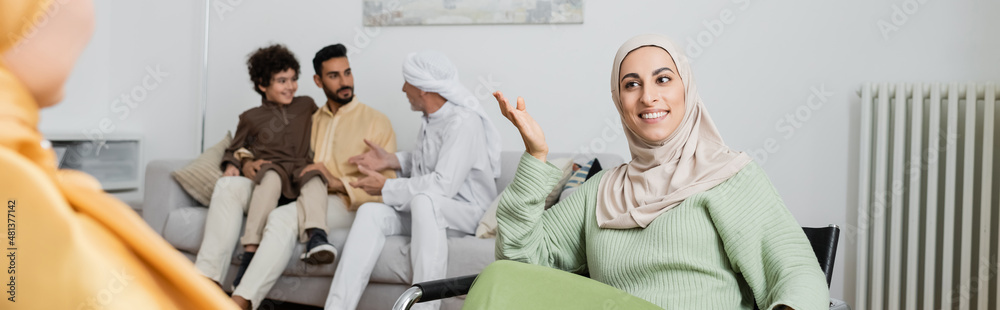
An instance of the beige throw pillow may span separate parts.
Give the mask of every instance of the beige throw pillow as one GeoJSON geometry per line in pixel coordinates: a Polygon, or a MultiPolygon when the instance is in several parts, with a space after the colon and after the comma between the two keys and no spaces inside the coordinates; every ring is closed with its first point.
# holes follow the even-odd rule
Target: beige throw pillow
{"type": "Polygon", "coordinates": [[[490,205],[490,206],[484,214],[480,221],[476,231],[476,237],[481,238],[494,238],[496,234],[497,224],[496,212],[502,194],[498,195],[490,205]]]}
{"type": "MultiPolygon", "coordinates": [[[[563,188],[572,174],[572,169],[573,163],[572,158],[559,158],[548,161],[562,170],[562,177],[558,184],[553,189],[546,198],[545,209],[549,208],[556,203],[557,203],[563,188]]],[[[475,235],[479,238],[495,238],[497,226],[496,212],[502,192],[494,200],[486,211],[481,219],[475,235]]]]}
{"type": "Polygon", "coordinates": [[[560,200],[561,193],[564,187],[572,176],[573,172],[573,159],[568,157],[566,158],[560,158],[552,160],[549,162],[562,170],[562,177],[556,186],[549,194],[546,199],[545,208],[546,210],[555,204],[560,200]]]}
{"type": "Polygon", "coordinates": [[[226,149],[231,144],[232,138],[231,133],[227,132],[226,137],[221,141],[209,148],[186,166],[180,169],[173,171],[171,175],[189,195],[204,206],[209,206],[216,181],[223,175],[221,168],[222,158],[226,149]]]}

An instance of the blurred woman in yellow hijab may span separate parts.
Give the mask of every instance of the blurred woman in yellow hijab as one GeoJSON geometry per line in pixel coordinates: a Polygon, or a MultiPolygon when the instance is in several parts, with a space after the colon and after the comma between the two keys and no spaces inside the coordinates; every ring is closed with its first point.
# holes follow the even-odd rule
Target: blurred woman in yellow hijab
{"type": "Polygon", "coordinates": [[[235,307],[220,290],[198,274],[191,263],[177,252],[148,227],[129,207],[103,192],[95,179],[81,172],[58,170],[51,145],[38,130],[39,110],[62,101],[63,86],[76,60],[88,42],[94,27],[93,3],[89,0],[60,0],[56,1],[4,0],[0,5],[0,199],[6,200],[2,266],[3,299],[0,303],[1,309],[223,309],[235,307]]]}

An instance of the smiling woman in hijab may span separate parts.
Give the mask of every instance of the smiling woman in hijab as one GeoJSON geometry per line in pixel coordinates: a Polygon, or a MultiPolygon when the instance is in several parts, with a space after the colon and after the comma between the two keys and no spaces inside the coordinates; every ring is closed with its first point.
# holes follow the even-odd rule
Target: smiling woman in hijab
{"type": "Polygon", "coordinates": [[[829,293],[824,276],[806,236],[784,204],[762,169],[746,155],[727,148],[700,98],[687,58],[667,38],[657,35],[640,35],[625,42],[616,55],[611,76],[611,94],[624,128],[633,160],[590,179],[577,192],[546,211],[543,207],[545,197],[561,178],[561,169],[545,161],[548,150],[540,127],[527,112],[522,97],[513,108],[499,91],[495,95],[503,113],[519,130],[526,147],[512,184],[503,192],[498,209],[497,260],[514,260],[494,263],[480,275],[464,306],[476,309],[574,307],[617,309],[663,308],[672,309],[754,309],[828,309],[829,293]],[[590,275],[591,279],[552,269],[590,275]]]}
{"type": "Polygon", "coordinates": [[[58,170],[51,145],[38,130],[39,110],[62,101],[63,86],[76,60],[88,42],[94,26],[93,4],[86,0],[35,1],[0,1],[0,147],[0,197],[7,200],[4,246],[4,300],[0,300],[1,309],[226,309],[235,307],[219,289],[197,273],[192,264],[155,233],[126,205],[103,192],[95,179],[81,172],[58,170]]]}

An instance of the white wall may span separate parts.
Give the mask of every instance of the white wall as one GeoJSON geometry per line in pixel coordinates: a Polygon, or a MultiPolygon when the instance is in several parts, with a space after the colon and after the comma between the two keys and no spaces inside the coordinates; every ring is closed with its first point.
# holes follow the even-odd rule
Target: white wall
{"type": "MultiPolygon", "coordinates": [[[[215,144],[227,130],[234,130],[239,112],[259,104],[259,96],[252,91],[244,63],[252,49],[274,42],[288,44],[304,67],[298,93],[322,100],[322,93],[311,81],[311,59],[316,50],[331,43],[348,43],[359,99],[390,116],[402,149],[413,148],[419,114],[410,111],[401,90],[401,59],[409,52],[431,48],[447,53],[458,66],[467,86],[484,94],[493,89],[526,98],[529,110],[545,129],[552,151],[578,151],[590,147],[629,156],[613,106],[609,98],[609,70],[618,45],[634,34],[653,32],[668,35],[685,45],[702,35],[701,49],[693,66],[703,99],[730,147],[755,153],[802,226],[844,225],[855,220],[857,89],[866,81],[1000,81],[999,3],[978,1],[924,1],[905,20],[897,15],[898,29],[884,37],[877,24],[881,19],[891,24],[894,6],[903,7],[904,0],[788,1],[586,1],[584,25],[435,26],[368,28],[361,27],[361,1],[240,1],[231,11],[218,8],[211,10],[206,145],[215,144]],[[728,10],[735,20],[720,29],[708,26],[728,10]],[[814,87],[832,93],[825,102],[808,101],[814,87]],[[797,129],[783,118],[800,112],[797,129]]],[[[100,1],[98,16],[112,21],[106,38],[94,37],[102,47],[89,51],[71,83],[70,101],[44,114],[43,128],[90,126],[108,113],[108,101],[138,84],[147,65],[161,65],[172,75],[120,124],[122,129],[136,130],[147,137],[147,159],[193,157],[198,154],[200,34],[204,5],[155,1],[115,1],[107,13],[109,0],[100,1]],[[75,108],[91,101],[102,102],[98,111],[75,108]]],[[[853,231],[844,229],[831,295],[853,301],[853,231]]],[[[482,101],[503,134],[505,151],[523,149],[515,129],[504,121],[486,95],[482,101]]]]}
{"type": "MultiPolygon", "coordinates": [[[[188,158],[200,153],[200,128],[201,76],[204,30],[204,3],[184,1],[133,1],[95,0],[96,27],[94,37],[81,57],[66,87],[67,93],[64,102],[42,112],[40,128],[46,134],[84,134],[91,139],[106,139],[122,134],[137,134],[143,137],[143,166],[150,160],[169,158],[188,158]]],[[[141,205],[142,189],[115,194],[133,206],[141,205]]]]}

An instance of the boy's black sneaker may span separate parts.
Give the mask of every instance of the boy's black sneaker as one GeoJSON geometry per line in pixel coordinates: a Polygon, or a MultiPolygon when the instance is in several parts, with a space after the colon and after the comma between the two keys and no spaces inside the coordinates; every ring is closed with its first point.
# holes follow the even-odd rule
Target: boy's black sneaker
{"type": "Polygon", "coordinates": [[[328,242],[326,233],[322,230],[318,230],[312,234],[307,244],[306,252],[301,255],[300,258],[307,263],[316,265],[323,264],[330,264],[335,260],[338,253],[337,249],[333,245],[328,242]]]}

